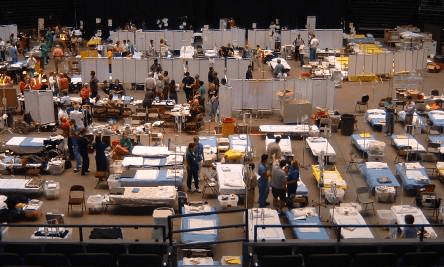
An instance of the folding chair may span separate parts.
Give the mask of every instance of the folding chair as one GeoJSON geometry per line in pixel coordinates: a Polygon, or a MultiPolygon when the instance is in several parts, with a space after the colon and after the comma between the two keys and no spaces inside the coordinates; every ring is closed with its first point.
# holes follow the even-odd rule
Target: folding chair
{"type": "Polygon", "coordinates": [[[216,171],[210,167],[208,167],[202,176],[202,180],[203,184],[202,189],[202,199],[207,197],[210,193],[212,195],[216,195],[219,193],[217,181],[216,176],[216,171]]]}
{"type": "Polygon", "coordinates": [[[369,205],[371,205],[373,213],[374,214],[376,214],[374,204],[374,199],[373,201],[370,197],[371,191],[369,187],[358,187],[356,190],[356,201],[360,204],[363,209],[363,212],[367,211],[369,205]]]}

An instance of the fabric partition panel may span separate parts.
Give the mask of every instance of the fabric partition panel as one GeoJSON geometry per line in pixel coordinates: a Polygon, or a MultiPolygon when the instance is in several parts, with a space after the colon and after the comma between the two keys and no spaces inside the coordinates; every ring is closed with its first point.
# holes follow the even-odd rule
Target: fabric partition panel
{"type": "Polygon", "coordinates": [[[231,97],[230,101],[231,105],[231,110],[242,110],[243,106],[244,83],[244,81],[242,80],[231,80],[229,84],[232,88],[231,93],[231,97]]]}
{"type": "Polygon", "coordinates": [[[171,31],[164,31],[164,39],[165,39],[169,49],[172,50],[179,50],[180,48],[181,47],[177,48],[175,45],[175,32],[171,31]]]}
{"type": "MultiPolygon", "coordinates": [[[[141,31],[137,31],[135,34],[135,40],[134,47],[136,51],[144,51],[146,50],[145,37],[145,33],[141,31]]],[[[148,42],[149,44],[149,41],[148,42]]]]}
{"type": "Polygon", "coordinates": [[[123,40],[127,40],[128,38],[128,31],[119,31],[118,34],[118,39],[122,44],[123,42],[123,40]]]}
{"type": "Polygon", "coordinates": [[[203,30],[202,33],[202,47],[204,50],[211,49],[213,42],[214,44],[213,40],[212,35],[211,35],[209,30],[203,30]]]}
{"type": "Polygon", "coordinates": [[[292,35],[292,30],[282,30],[281,33],[281,44],[284,45],[291,45],[295,39],[293,39],[291,35],[292,35]]]}
{"type": "Polygon", "coordinates": [[[83,82],[91,80],[90,79],[90,71],[94,70],[97,74],[97,69],[96,58],[83,58],[85,59],[81,59],[81,77],[83,82]]]}
{"type": "Polygon", "coordinates": [[[227,47],[228,43],[232,43],[233,39],[232,32],[228,30],[224,30],[220,32],[222,32],[222,45],[227,47]]]}
{"type": "Polygon", "coordinates": [[[182,41],[183,39],[183,45],[186,46],[190,46],[191,44],[192,39],[193,35],[193,31],[185,31],[182,33],[183,35],[182,41]]]}
{"type": "Polygon", "coordinates": [[[406,70],[409,71],[414,71],[415,69],[413,65],[413,52],[412,50],[409,50],[405,51],[405,60],[406,70]]]}
{"type": "Polygon", "coordinates": [[[135,40],[135,32],[129,31],[127,35],[127,40],[129,40],[134,46],[135,40]]]}
{"type": "Polygon", "coordinates": [[[124,58],[123,61],[123,69],[124,77],[123,82],[127,83],[131,83],[135,82],[136,76],[136,68],[135,64],[136,60],[134,59],[130,59],[124,58]]]}
{"type": "MultiPolygon", "coordinates": [[[[218,74],[219,81],[220,80],[222,76],[223,78],[225,68],[225,64],[223,59],[215,59],[214,62],[213,67],[214,69],[218,74]]],[[[207,76],[206,79],[207,81],[207,76]]]]}
{"type": "Polygon", "coordinates": [[[105,80],[108,80],[110,75],[109,72],[109,60],[110,59],[101,57],[96,59],[96,75],[97,79],[101,82],[105,80]]]}
{"type": "Polygon", "coordinates": [[[373,67],[373,63],[377,64],[376,63],[376,59],[375,61],[373,60],[377,58],[376,57],[376,55],[371,55],[363,54],[364,69],[364,73],[369,74],[375,74],[375,71],[373,67]]]}
{"type": "Polygon", "coordinates": [[[179,59],[164,59],[170,61],[171,61],[172,68],[172,72],[168,75],[173,79],[175,79],[176,83],[180,83],[182,80],[184,76],[184,68],[185,60],[179,59]]]}
{"type": "Polygon", "coordinates": [[[357,55],[355,54],[351,54],[350,56],[349,54],[348,71],[348,76],[354,76],[356,75],[356,71],[357,65],[356,67],[357,55]]]}
{"type": "MultiPolygon", "coordinates": [[[[145,80],[148,76],[148,68],[147,59],[136,59],[135,62],[135,81],[133,82],[140,83],[144,83],[145,80]]],[[[162,64],[162,68],[164,68],[164,64],[162,64]]]]}
{"type": "Polygon", "coordinates": [[[239,68],[239,76],[236,78],[241,79],[245,79],[245,75],[248,69],[248,66],[252,63],[251,59],[240,59],[242,60],[238,60],[239,68]]]}
{"type": "Polygon", "coordinates": [[[123,58],[113,58],[112,61],[112,76],[113,82],[116,78],[117,79],[122,82],[124,79],[123,62],[123,58]]]}
{"type": "Polygon", "coordinates": [[[258,97],[257,99],[258,93],[258,89],[259,85],[256,81],[242,80],[243,84],[242,89],[242,94],[241,103],[242,101],[241,108],[243,109],[247,109],[256,110],[258,105],[258,97]]]}
{"type": "Polygon", "coordinates": [[[326,96],[324,90],[323,92],[322,84],[322,80],[311,80],[312,96],[312,101],[311,99],[312,105],[312,106],[316,107],[317,106],[322,107],[326,107],[326,103],[325,98],[326,96]]]}
{"type": "Polygon", "coordinates": [[[33,120],[41,124],[55,123],[53,96],[51,91],[37,91],[29,90],[24,92],[25,103],[25,107],[26,111],[30,113],[33,120]]]}
{"type": "Polygon", "coordinates": [[[356,75],[360,75],[365,74],[364,56],[364,54],[359,53],[356,58],[357,62],[356,63],[356,75]]]}
{"type": "Polygon", "coordinates": [[[200,76],[199,69],[199,60],[194,59],[190,59],[189,61],[188,59],[188,70],[190,74],[190,76],[194,78],[196,74],[199,74],[200,76]]]}
{"type": "Polygon", "coordinates": [[[119,37],[118,32],[112,31],[110,31],[110,36],[109,38],[114,42],[112,43],[116,43],[116,41],[117,41],[119,37]]]}
{"type": "Polygon", "coordinates": [[[208,73],[210,64],[209,65],[209,60],[201,59],[197,61],[199,61],[199,69],[200,79],[205,82],[207,82],[208,73]]]}
{"type": "Polygon", "coordinates": [[[248,35],[248,43],[249,47],[252,47],[250,48],[255,49],[256,47],[257,42],[256,41],[256,36],[255,32],[257,31],[254,30],[249,30],[247,31],[248,35]]]}
{"type": "Polygon", "coordinates": [[[230,117],[232,116],[232,90],[232,86],[224,86],[219,89],[219,113],[221,118],[230,117]]]}
{"type": "MultiPolygon", "coordinates": [[[[228,79],[240,79],[239,70],[239,61],[240,60],[228,58],[230,59],[227,59],[227,75],[228,79]]],[[[218,73],[219,78],[220,80],[223,76],[223,74],[218,73]]]]}
{"type": "Polygon", "coordinates": [[[264,81],[255,80],[250,82],[246,80],[247,83],[251,83],[254,86],[255,90],[254,95],[248,96],[246,97],[248,98],[252,98],[256,100],[256,105],[255,109],[259,111],[269,111],[273,110],[273,95],[272,85],[273,81],[270,80],[264,81]]]}
{"type": "Polygon", "coordinates": [[[402,71],[403,70],[403,66],[401,66],[402,61],[401,57],[402,59],[401,53],[400,51],[396,51],[394,54],[394,62],[395,72],[397,73],[402,71]]]}
{"type": "Polygon", "coordinates": [[[335,110],[335,86],[333,81],[329,80],[323,80],[324,87],[326,100],[326,107],[330,109],[331,110],[335,110]]]}
{"type": "Polygon", "coordinates": [[[216,31],[212,31],[212,34],[213,48],[216,47],[218,48],[224,45],[223,38],[223,32],[220,30],[214,30],[216,31]]]}
{"type": "MultiPolygon", "coordinates": [[[[280,110],[280,101],[278,95],[277,97],[278,92],[287,88],[287,81],[281,80],[272,80],[272,96],[271,94],[272,102],[272,109],[275,110],[280,110]]],[[[269,96],[270,98],[270,95],[269,96]]]]}

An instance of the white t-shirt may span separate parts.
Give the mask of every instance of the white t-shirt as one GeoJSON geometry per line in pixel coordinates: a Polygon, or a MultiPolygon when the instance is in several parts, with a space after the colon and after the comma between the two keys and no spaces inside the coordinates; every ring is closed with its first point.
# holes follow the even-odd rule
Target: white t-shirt
{"type": "Polygon", "coordinates": [[[319,45],[319,40],[317,38],[313,38],[310,43],[310,46],[313,48],[317,48],[319,45]]]}

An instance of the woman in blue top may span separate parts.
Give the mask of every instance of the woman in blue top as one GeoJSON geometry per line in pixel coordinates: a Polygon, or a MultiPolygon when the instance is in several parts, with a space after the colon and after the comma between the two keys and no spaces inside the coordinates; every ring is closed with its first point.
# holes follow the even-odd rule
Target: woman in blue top
{"type": "Polygon", "coordinates": [[[296,195],[297,188],[298,184],[297,183],[300,178],[300,174],[298,161],[294,160],[288,169],[287,184],[287,192],[288,196],[287,201],[288,201],[287,205],[289,208],[293,208],[293,202],[296,195]]]}

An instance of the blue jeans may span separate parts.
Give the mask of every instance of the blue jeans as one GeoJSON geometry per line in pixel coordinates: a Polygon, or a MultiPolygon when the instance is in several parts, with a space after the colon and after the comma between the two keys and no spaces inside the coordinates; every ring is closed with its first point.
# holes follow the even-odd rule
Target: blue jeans
{"type": "Polygon", "coordinates": [[[266,202],[268,195],[268,182],[266,179],[260,178],[258,179],[259,197],[259,207],[261,208],[265,208],[266,206],[266,202]]]}
{"type": "Polygon", "coordinates": [[[81,160],[81,156],[79,150],[79,148],[77,144],[73,144],[73,150],[74,158],[76,162],[76,169],[79,170],[80,170],[82,161],[81,160]]]}
{"type": "Polygon", "coordinates": [[[317,57],[316,52],[317,49],[315,48],[310,48],[310,54],[309,58],[310,56],[310,61],[312,61],[316,60],[317,57]]]}

